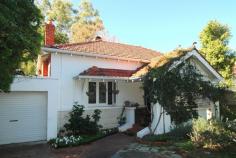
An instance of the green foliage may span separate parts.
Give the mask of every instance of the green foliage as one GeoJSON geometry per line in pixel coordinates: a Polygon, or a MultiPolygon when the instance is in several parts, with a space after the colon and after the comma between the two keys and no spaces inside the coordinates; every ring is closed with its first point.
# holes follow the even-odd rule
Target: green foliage
{"type": "Polygon", "coordinates": [[[20,67],[20,62],[26,62],[29,60],[33,60],[37,57],[40,47],[41,37],[38,31],[39,27],[41,23],[41,17],[39,9],[34,5],[33,1],[29,0],[16,1],[14,0],[2,0],[0,3],[0,27],[1,25],[0,34],[0,50],[1,54],[0,61],[0,72],[1,70],[0,79],[0,90],[8,91],[11,83],[12,83],[14,75],[16,69],[20,67]]]}
{"type": "Polygon", "coordinates": [[[200,51],[201,53],[217,71],[226,79],[226,84],[231,86],[232,82],[232,78],[233,74],[232,73],[234,62],[236,61],[235,54],[228,46],[229,40],[231,36],[231,33],[229,27],[220,23],[217,21],[210,21],[200,34],[200,39],[202,47],[200,51]]]}
{"type": "Polygon", "coordinates": [[[73,21],[73,15],[74,11],[72,7],[72,3],[68,1],[62,0],[51,0],[53,1],[47,0],[42,0],[44,1],[39,1],[36,3],[39,8],[40,8],[41,12],[44,16],[45,21],[52,20],[54,21],[58,30],[58,32],[68,33],[69,29],[70,28],[73,21]]]}
{"type": "Polygon", "coordinates": [[[191,135],[191,139],[194,144],[199,147],[202,147],[216,150],[217,149],[224,149],[230,146],[235,145],[236,145],[236,133],[231,131],[226,128],[224,123],[216,120],[212,120],[208,121],[202,118],[200,118],[196,120],[193,120],[193,129],[191,135]]]}
{"type": "Polygon", "coordinates": [[[100,128],[101,128],[101,125],[98,125],[98,122],[100,118],[101,111],[99,110],[95,110],[92,116],[93,120],[91,119],[89,115],[86,115],[86,117],[83,117],[84,109],[85,108],[81,105],[78,105],[76,102],[74,106],[73,104],[73,108],[72,110],[69,114],[69,118],[68,123],[67,122],[64,126],[65,128],[68,132],[72,132],[73,135],[77,135],[86,134],[90,135],[98,133],[100,128]]]}
{"type": "Polygon", "coordinates": [[[181,124],[175,125],[172,127],[171,128],[170,132],[167,133],[167,135],[175,139],[181,140],[184,139],[188,139],[190,134],[192,130],[192,125],[189,123],[183,123],[181,124]]]}
{"type": "Polygon", "coordinates": [[[223,121],[230,120],[235,120],[236,118],[236,112],[233,110],[232,110],[231,106],[227,105],[222,105],[224,106],[220,106],[221,117],[222,116],[223,117],[223,121]]]}
{"type": "Polygon", "coordinates": [[[189,151],[193,151],[195,148],[194,144],[190,141],[188,140],[183,140],[185,141],[178,142],[174,144],[176,147],[189,151]]]}
{"type": "Polygon", "coordinates": [[[146,141],[154,142],[159,141],[176,141],[189,139],[189,136],[192,130],[192,125],[190,124],[184,123],[186,124],[181,124],[173,126],[170,131],[170,132],[162,134],[156,135],[148,135],[143,138],[146,141]]]}
{"type": "Polygon", "coordinates": [[[93,135],[85,135],[75,136],[73,135],[69,136],[65,136],[59,137],[49,140],[48,144],[49,143],[53,148],[61,148],[65,147],[78,146],[84,144],[90,143],[97,140],[110,135],[114,134],[118,132],[118,129],[116,128],[112,128],[110,129],[104,129],[97,133],[93,135]]]}
{"type": "Polygon", "coordinates": [[[150,102],[154,104],[158,102],[162,105],[165,111],[170,115],[172,120],[175,124],[179,124],[193,118],[197,118],[197,110],[196,112],[197,105],[194,100],[200,97],[208,98],[214,101],[218,100],[220,95],[221,89],[214,85],[209,81],[203,80],[202,76],[195,67],[186,61],[187,62],[183,62],[176,67],[172,68],[173,63],[179,61],[182,56],[174,58],[170,59],[167,63],[159,67],[155,67],[149,70],[148,74],[144,78],[143,87],[145,92],[145,96],[150,102]]]}
{"type": "Polygon", "coordinates": [[[84,42],[90,40],[95,36],[97,32],[103,30],[104,28],[103,23],[99,15],[98,10],[94,9],[90,1],[88,0],[82,0],[79,6],[79,9],[75,19],[75,24],[74,22],[71,28],[72,37],[71,41],[74,42],[84,42]]]}
{"type": "Polygon", "coordinates": [[[36,75],[36,62],[34,61],[29,60],[31,61],[21,63],[20,68],[24,73],[24,75],[31,76],[32,75],[36,75]]]}
{"type": "Polygon", "coordinates": [[[67,34],[62,32],[60,32],[56,30],[55,35],[55,43],[58,44],[62,44],[69,43],[69,38],[67,34]]]}
{"type": "Polygon", "coordinates": [[[164,142],[168,141],[172,139],[171,137],[165,134],[161,134],[159,135],[147,135],[143,137],[144,142],[145,141],[152,142],[159,142],[159,141],[163,142],[164,140],[164,142]]]}

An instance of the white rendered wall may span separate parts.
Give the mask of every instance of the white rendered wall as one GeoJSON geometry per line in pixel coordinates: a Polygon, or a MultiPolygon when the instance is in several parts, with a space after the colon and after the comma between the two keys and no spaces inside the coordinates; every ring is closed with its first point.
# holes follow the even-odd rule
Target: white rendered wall
{"type": "Polygon", "coordinates": [[[154,133],[155,134],[157,135],[160,134],[166,133],[170,131],[171,125],[171,119],[170,115],[167,115],[164,111],[163,113],[163,109],[159,103],[155,103],[157,104],[154,104],[152,109],[153,111],[154,117],[153,115],[153,120],[151,126],[152,130],[155,130],[154,133]],[[159,122],[158,126],[156,127],[157,123],[158,123],[158,120],[159,122]],[[159,116],[160,118],[160,122],[159,120],[159,116]],[[156,128],[156,130],[154,129],[156,128]]]}
{"type": "MultiPolygon", "coordinates": [[[[88,106],[87,102],[87,98],[83,98],[87,96],[82,95],[82,89],[84,82],[83,80],[77,81],[74,80],[73,77],[93,66],[95,66],[103,68],[120,69],[129,70],[134,70],[141,66],[143,64],[136,62],[132,62],[117,60],[106,59],[90,57],[86,57],[73,55],[73,56],[65,54],[57,54],[53,53],[51,57],[52,62],[51,71],[52,77],[59,77],[60,88],[61,94],[61,104],[59,108],[60,111],[71,110],[73,104],[76,100],[79,103],[83,104],[86,106],[88,106]]],[[[121,94],[121,92],[117,95],[121,94]]],[[[119,101],[119,103],[121,102],[123,101],[119,101]]]]}
{"type": "MultiPolygon", "coordinates": [[[[137,83],[133,83],[119,80],[117,82],[117,89],[119,90],[119,94],[117,94],[117,100],[116,104],[112,105],[102,104],[88,104],[88,97],[86,94],[89,80],[87,79],[74,80],[73,78],[82,72],[93,66],[96,66],[102,68],[119,69],[130,70],[134,70],[141,66],[142,64],[138,62],[125,61],[99,58],[78,56],[74,55],[73,56],[66,54],[60,54],[52,53],[51,56],[51,77],[58,78],[59,101],[58,108],[58,129],[60,129],[66,121],[65,117],[72,108],[74,102],[85,106],[85,113],[89,114],[95,109],[101,109],[102,111],[100,123],[102,124],[104,128],[115,127],[117,126],[118,121],[117,117],[120,115],[121,111],[124,101],[128,100],[133,102],[137,102],[141,105],[145,104],[144,103],[143,98],[143,92],[141,88],[141,82],[137,83]]],[[[90,80],[97,82],[102,82],[102,80],[90,80]]]]}
{"type": "Polygon", "coordinates": [[[48,140],[57,136],[57,110],[59,103],[60,105],[59,98],[58,79],[54,78],[46,78],[38,77],[40,78],[34,77],[16,77],[14,80],[14,81],[11,86],[11,91],[18,91],[31,92],[29,91],[36,92],[47,92],[47,140],[48,140]]]}

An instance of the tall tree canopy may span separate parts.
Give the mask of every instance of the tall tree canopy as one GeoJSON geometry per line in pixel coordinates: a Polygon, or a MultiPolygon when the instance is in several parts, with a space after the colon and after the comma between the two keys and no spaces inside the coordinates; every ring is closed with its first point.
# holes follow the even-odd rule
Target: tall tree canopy
{"type": "MultiPolygon", "coordinates": [[[[70,28],[73,22],[73,16],[74,12],[76,12],[73,8],[71,2],[66,0],[51,0],[53,1],[47,0],[43,0],[41,1],[37,1],[37,5],[40,9],[42,14],[44,17],[44,21],[46,21],[53,20],[56,26],[55,39],[55,43],[59,44],[64,43],[68,43],[69,41],[69,36],[70,28]]],[[[41,32],[43,36],[44,34],[44,26],[42,26],[41,32]]]]}
{"type": "Polygon", "coordinates": [[[0,59],[0,90],[4,91],[8,91],[11,83],[12,83],[15,71],[19,67],[21,62],[30,60],[36,58],[40,48],[41,36],[38,30],[40,26],[41,22],[41,16],[40,11],[35,5],[33,0],[23,0],[19,1],[13,0],[2,0],[0,3],[0,27],[1,25],[0,34],[0,50],[1,54],[0,59]]]}
{"type": "Polygon", "coordinates": [[[229,27],[220,23],[217,21],[210,21],[200,34],[201,49],[200,51],[201,53],[210,63],[225,79],[227,85],[230,85],[231,83],[233,67],[235,60],[235,56],[233,51],[228,46],[231,35],[229,27]]]}
{"type": "Polygon", "coordinates": [[[72,34],[71,41],[74,42],[82,42],[90,40],[95,36],[97,32],[103,30],[104,28],[103,23],[99,15],[98,10],[94,9],[90,1],[86,0],[82,0],[79,6],[79,9],[77,14],[75,18],[75,23],[72,25],[71,30],[71,36],[72,34]]]}

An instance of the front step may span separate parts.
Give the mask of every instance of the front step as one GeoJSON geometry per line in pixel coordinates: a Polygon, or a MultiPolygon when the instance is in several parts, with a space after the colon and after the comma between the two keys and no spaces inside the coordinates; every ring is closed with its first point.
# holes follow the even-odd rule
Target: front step
{"type": "Polygon", "coordinates": [[[134,124],[132,128],[130,128],[124,132],[125,134],[134,136],[135,135],[136,137],[137,132],[138,132],[144,128],[145,127],[143,127],[138,124],[134,124]]]}

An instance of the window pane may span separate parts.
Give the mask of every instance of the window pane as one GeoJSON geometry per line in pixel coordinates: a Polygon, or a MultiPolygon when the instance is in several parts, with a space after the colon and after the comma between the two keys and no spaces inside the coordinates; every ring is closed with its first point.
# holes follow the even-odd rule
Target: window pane
{"type": "Polygon", "coordinates": [[[117,91],[116,93],[117,90],[115,81],[113,84],[113,102],[116,103],[116,99],[117,91]]]}
{"type": "Polygon", "coordinates": [[[106,103],[106,83],[102,82],[99,82],[99,103],[106,103]]]}
{"type": "Polygon", "coordinates": [[[88,93],[88,102],[91,103],[96,103],[96,82],[89,82],[88,93]]]}
{"type": "Polygon", "coordinates": [[[112,103],[112,95],[113,97],[112,92],[112,82],[108,82],[108,104],[111,105],[112,103]]]}

